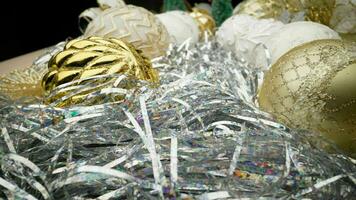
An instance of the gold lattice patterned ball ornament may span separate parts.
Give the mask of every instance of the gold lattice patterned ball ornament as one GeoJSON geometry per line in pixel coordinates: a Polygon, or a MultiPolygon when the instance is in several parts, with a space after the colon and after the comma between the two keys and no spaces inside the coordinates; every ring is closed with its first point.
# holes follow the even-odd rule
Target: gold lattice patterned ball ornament
{"type": "Polygon", "coordinates": [[[88,25],[84,33],[85,37],[91,36],[114,37],[116,38],[132,44],[137,49],[141,50],[146,57],[153,58],[163,55],[168,47],[169,43],[169,35],[163,24],[155,17],[155,15],[144,8],[130,5],[124,6],[120,5],[120,6],[108,8],[96,13],[94,18],[88,25]]]}
{"type": "Polygon", "coordinates": [[[260,90],[258,99],[261,108],[266,111],[273,114],[277,119],[292,127],[307,129],[323,134],[327,138],[333,141],[342,149],[354,156],[356,152],[356,47],[356,43],[329,39],[331,40],[317,40],[297,47],[291,50],[279,59],[266,74],[263,85],[260,90]]]}
{"type": "MultiPolygon", "coordinates": [[[[42,78],[42,85],[46,98],[46,103],[61,107],[77,104],[82,104],[89,105],[99,101],[102,99],[96,99],[89,101],[86,97],[91,93],[100,90],[107,86],[108,82],[113,81],[118,78],[108,76],[112,74],[125,74],[130,78],[136,80],[143,80],[154,83],[158,83],[158,73],[153,69],[149,60],[141,55],[141,52],[136,50],[132,45],[114,38],[91,37],[86,39],[77,39],[70,41],[65,45],[64,50],[52,57],[48,64],[49,72],[42,78]],[[79,89],[82,85],[91,83],[91,87],[79,89]],[[91,79],[92,77],[105,75],[107,77],[91,79]]],[[[135,85],[125,85],[123,89],[130,89],[135,85]]],[[[120,100],[124,97],[120,95],[113,100],[120,100]]]]}
{"type": "Polygon", "coordinates": [[[343,40],[352,42],[356,42],[356,33],[354,34],[340,34],[340,36],[343,40]]]}
{"type": "Polygon", "coordinates": [[[257,18],[272,18],[276,19],[291,18],[291,19],[295,18],[299,19],[302,14],[304,20],[312,21],[328,25],[330,21],[332,14],[333,9],[335,5],[335,0],[278,0],[246,0],[239,4],[234,10],[234,14],[247,14],[253,16],[257,18]]]}

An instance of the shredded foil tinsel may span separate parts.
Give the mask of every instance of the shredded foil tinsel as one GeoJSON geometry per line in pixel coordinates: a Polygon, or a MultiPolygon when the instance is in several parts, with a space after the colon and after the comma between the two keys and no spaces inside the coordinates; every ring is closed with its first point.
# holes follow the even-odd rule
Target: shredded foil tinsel
{"type": "MultiPolygon", "coordinates": [[[[258,85],[262,82],[263,72],[251,67],[241,58],[237,58],[213,41],[204,41],[192,47],[188,41],[180,46],[171,46],[166,56],[153,60],[154,67],[160,71],[161,87],[155,88],[144,82],[137,82],[138,87],[128,90],[120,88],[121,83],[132,80],[128,77],[117,75],[117,79],[100,90],[88,95],[88,100],[102,98],[112,95],[125,95],[125,100],[118,102],[107,102],[99,105],[74,107],[62,109],[44,105],[40,99],[13,102],[5,96],[0,97],[1,128],[0,149],[1,166],[0,175],[0,197],[10,199],[188,199],[199,199],[203,200],[224,199],[348,199],[355,197],[356,175],[356,166],[354,161],[340,153],[327,153],[321,148],[325,146],[334,146],[318,135],[307,131],[290,129],[277,122],[268,114],[260,111],[255,101],[258,85]]],[[[47,54],[34,62],[36,66],[44,66],[49,59],[47,54]]],[[[88,82],[88,85],[78,87],[78,91],[84,88],[97,87],[88,82]]],[[[61,48],[57,46],[52,52],[61,48]]]]}

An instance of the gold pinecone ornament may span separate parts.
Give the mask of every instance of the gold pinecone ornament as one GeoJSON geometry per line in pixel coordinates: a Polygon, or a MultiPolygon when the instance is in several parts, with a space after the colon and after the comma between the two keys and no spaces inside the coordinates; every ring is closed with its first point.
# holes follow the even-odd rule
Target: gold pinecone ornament
{"type": "Polygon", "coordinates": [[[262,109],[272,114],[279,120],[292,127],[312,130],[322,134],[327,138],[335,142],[339,147],[355,157],[356,155],[356,50],[356,44],[347,41],[327,39],[328,40],[318,40],[301,45],[291,50],[280,58],[265,75],[265,79],[259,93],[259,104],[262,109]]]}
{"type": "MultiPolygon", "coordinates": [[[[46,103],[50,104],[54,103],[54,106],[64,107],[76,104],[83,104],[88,105],[100,102],[100,97],[88,102],[87,95],[108,86],[108,83],[113,81],[118,78],[111,77],[112,74],[124,74],[133,79],[138,80],[143,80],[154,83],[158,83],[158,73],[153,69],[149,60],[141,55],[141,52],[136,50],[133,46],[118,39],[113,38],[92,37],[85,39],[75,39],[67,43],[63,50],[51,58],[48,64],[49,72],[42,78],[42,87],[46,96],[46,103]],[[86,88],[80,88],[85,84],[90,84],[93,86],[86,88]],[[101,75],[106,76],[102,78],[96,78],[101,75]]],[[[119,95],[112,100],[116,101],[124,98],[123,95],[119,95]]],[[[134,85],[124,85],[125,89],[131,89],[134,85]]]]}
{"type": "Polygon", "coordinates": [[[130,5],[124,5],[121,0],[116,2],[114,1],[104,4],[104,0],[100,5],[101,11],[90,12],[90,10],[84,11],[81,17],[83,18],[87,17],[93,19],[89,23],[84,33],[85,37],[91,36],[112,37],[122,40],[131,44],[137,49],[141,50],[144,55],[152,59],[153,58],[164,55],[170,42],[168,33],[163,24],[157,19],[155,15],[144,8],[130,5]]]}

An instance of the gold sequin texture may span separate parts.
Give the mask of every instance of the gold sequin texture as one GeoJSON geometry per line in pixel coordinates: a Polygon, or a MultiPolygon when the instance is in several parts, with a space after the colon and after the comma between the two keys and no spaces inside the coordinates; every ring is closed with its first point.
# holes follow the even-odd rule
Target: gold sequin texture
{"type": "Polygon", "coordinates": [[[263,85],[260,90],[258,99],[261,108],[266,111],[273,114],[277,119],[294,128],[308,129],[323,134],[326,138],[335,142],[339,147],[355,157],[356,149],[356,47],[356,43],[339,40],[319,40],[304,44],[293,49],[281,57],[266,74],[263,85]]]}
{"type": "Polygon", "coordinates": [[[279,19],[287,12],[291,14],[304,13],[305,17],[305,20],[321,23],[326,25],[330,25],[329,24],[332,14],[333,9],[335,5],[335,0],[307,0],[303,1],[299,0],[246,0],[240,4],[234,9],[234,14],[247,14],[253,16],[257,18],[270,18],[279,19]]]}
{"type": "Polygon", "coordinates": [[[104,83],[112,80],[114,78],[97,78],[92,81],[99,87],[95,87],[88,91],[81,92],[60,102],[60,98],[73,92],[69,87],[78,86],[86,82],[91,77],[101,75],[120,74],[124,74],[136,80],[145,80],[154,83],[158,83],[158,73],[153,69],[149,60],[141,55],[141,52],[136,50],[133,46],[120,40],[112,38],[91,37],[87,39],[76,39],[68,42],[63,50],[51,58],[48,64],[49,72],[43,77],[42,86],[47,97],[46,103],[58,102],[55,106],[62,107],[85,102],[88,94],[96,90],[102,89],[101,85],[105,85],[104,83]],[[54,96],[51,92],[59,87],[63,88],[63,84],[73,83],[61,92],[57,93],[54,96]]]}
{"type": "Polygon", "coordinates": [[[192,12],[190,14],[191,18],[192,16],[198,24],[198,25],[200,32],[200,37],[202,38],[204,34],[204,32],[207,32],[209,36],[215,35],[214,34],[216,26],[215,20],[213,18],[208,12],[202,9],[197,8],[193,8],[192,12]]]}

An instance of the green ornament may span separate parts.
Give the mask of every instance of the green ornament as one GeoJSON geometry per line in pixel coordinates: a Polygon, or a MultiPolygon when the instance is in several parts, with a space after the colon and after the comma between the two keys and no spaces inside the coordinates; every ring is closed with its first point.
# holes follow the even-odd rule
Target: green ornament
{"type": "Polygon", "coordinates": [[[212,5],[212,14],[217,26],[220,26],[225,20],[231,16],[232,16],[233,10],[231,0],[213,0],[212,5]]]}
{"type": "Polygon", "coordinates": [[[175,10],[179,10],[186,11],[187,9],[186,5],[185,4],[184,0],[164,0],[163,11],[165,12],[175,10]]]}

